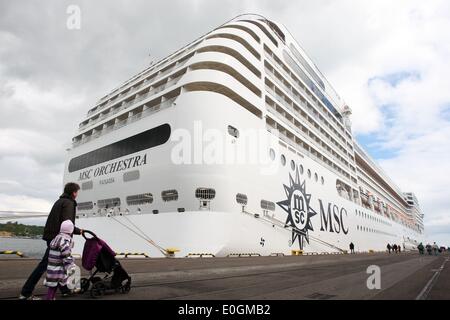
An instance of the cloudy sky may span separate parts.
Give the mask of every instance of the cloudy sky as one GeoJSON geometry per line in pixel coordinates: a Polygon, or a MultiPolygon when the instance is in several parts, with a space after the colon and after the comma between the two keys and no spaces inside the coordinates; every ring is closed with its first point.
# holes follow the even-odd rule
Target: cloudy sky
{"type": "Polygon", "coordinates": [[[286,26],[353,110],[353,129],[358,139],[391,177],[404,191],[415,191],[423,208],[429,239],[450,243],[450,73],[450,1],[387,0],[367,1],[356,0],[282,1],[214,1],[210,0],[150,1],[70,1],[30,0],[16,1],[0,0],[0,210],[22,210],[47,211],[61,189],[65,150],[79,122],[97,99],[149,64],[151,59],[160,59],[233,17],[244,12],[260,13],[286,26]],[[68,17],[67,6],[74,4],[81,8],[81,30],[69,30],[66,26],[68,17]]]}

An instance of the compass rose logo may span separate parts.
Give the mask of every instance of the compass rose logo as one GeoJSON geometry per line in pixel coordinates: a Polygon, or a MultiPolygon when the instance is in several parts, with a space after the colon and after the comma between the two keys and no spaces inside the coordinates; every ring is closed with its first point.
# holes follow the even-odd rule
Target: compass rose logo
{"type": "Polygon", "coordinates": [[[285,227],[292,227],[292,235],[291,244],[294,244],[298,238],[300,250],[304,248],[305,240],[309,245],[309,236],[308,231],[313,229],[311,221],[311,217],[317,214],[310,206],[311,195],[306,193],[305,182],[301,183],[298,169],[297,168],[295,179],[289,174],[290,186],[284,185],[284,187],[287,199],[276,203],[285,211],[286,211],[288,215],[285,223],[285,227]]]}

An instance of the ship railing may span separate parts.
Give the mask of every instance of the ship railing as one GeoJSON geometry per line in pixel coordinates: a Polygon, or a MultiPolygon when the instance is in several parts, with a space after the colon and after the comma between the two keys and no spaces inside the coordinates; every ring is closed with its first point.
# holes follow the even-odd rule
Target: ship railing
{"type": "MultiPolygon", "coordinates": [[[[345,175],[334,168],[328,163],[323,160],[318,156],[315,154],[304,148],[294,140],[293,140],[285,135],[285,134],[278,130],[279,133],[279,139],[288,144],[297,150],[300,150],[300,152],[309,156],[309,158],[313,159],[314,161],[318,162],[336,174],[344,179],[346,179],[350,180],[350,178],[346,176],[345,175]]],[[[269,126],[268,131],[272,133],[271,129],[276,130],[277,130],[276,128],[270,125],[267,126],[269,126]]]]}
{"type": "MultiPolygon", "coordinates": [[[[175,69],[177,69],[183,66],[189,59],[185,59],[184,61],[167,70],[163,72],[158,74],[149,81],[145,81],[139,85],[137,86],[132,86],[127,89],[127,92],[123,92],[117,96],[117,97],[112,100],[109,101],[103,106],[99,109],[95,110],[95,112],[98,112],[103,110],[117,103],[117,101],[124,97],[125,96],[130,95],[137,92],[140,89],[160,79],[166,75],[170,73],[175,69]]],[[[82,127],[84,127],[88,125],[87,123],[86,125],[82,127]]],[[[141,80],[137,81],[138,82],[141,80]]]]}
{"type": "MultiPolygon", "coordinates": [[[[317,144],[317,141],[313,140],[309,135],[307,135],[296,126],[294,124],[290,123],[291,128],[292,128],[297,132],[299,133],[307,139],[314,144],[317,144]]],[[[342,160],[337,157],[324,148],[321,148],[325,153],[333,159],[337,161],[342,162],[342,160]]],[[[274,109],[270,104],[266,103],[267,107],[268,106],[269,110],[272,110],[283,119],[287,120],[285,116],[281,113],[274,109]]],[[[287,103],[283,103],[289,110],[299,117],[300,117],[304,119],[304,117],[293,109],[292,106],[287,105],[287,103]]],[[[320,132],[314,130],[314,134],[320,136],[324,141],[328,141],[330,139],[320,132]]],[[[307,129],[311,131],[310,127],[307,129]]],[[[343,158],[345,157],[341,155],[339,155],[343,158]]],[[[271,93],[276,95],[276,93],[271,93]]]]}
{"type": "Polygon", "coordinates": [[[281,67],[279,63],[277,62],[273,56],[266,51],[264,49],[265,58],[267,58],[274,66],[278,66],[278,70],[276,71],[280,71],[286,78],[291,79],[293,80],[291,75],[285,71],[285,69],[281,67]]]}
{"type": "MultiPolygon", "coordinates": [[[[295,102],[300,105],[303,109],[303,111],[316,121],[319,125],[320,126],[321,121],[318,115],[317,115],[312,111],[308,108],[307,103],[306,103],[300,99],[297,95],[292,92],[294,91],[287,91],[289,92],[293,95],[295,102]]],[[[287,107],[293,112],[296,114],[299,114],[287,101],[273,90],[273,89],[266,85],[266,89],[274,96],[276,100],[282,104],[287,107]]],[[[272,79],[278,84],[281,85],[276,79],[272,79]]],[[[301,114],[299,115],[303,118],[304,118],[301,114]]],[[[320,134],[323,136],[321,133],[320,134]]]]}
{"type": "MultiPolygon", "coordinates": [[[[271,63],[275,66],[277,66],[277,71],[281,72],[286,78],[291,80],[292,81],[296,84],[296,89],[301,91],[305,96],[307,96],[313,101],[317,100],[317,103],[314,103],[318,106],[319,110],[319,113],[325,118],[326,118],[338,128],[339,128],[341,132],[345,135],[347,134],[344,128],[339,125],[339,121],[338,121],[327,112],[324,113],[321,109],[324,107],[319,103],[320,99],[318,99],[314,98],[313,94],[307,91],[306,90],[303,86],[298,85],[291,75],[286,72],[274,59],[269,53],[265,52],[265,55],[271,63]]],[[[269,73],[273,74],[273,71],[269,73]]],[[[324,109],[328,110],[327,108],[324,109]]]]}
{"type": "Polygon", "coordinates": [[[177,97],[169,99],[158,104],[150,107],[132,116],[122,120],[99,131],[91,135],[85,137],[80,140],[73,143],[73,147],[75,147],[85,143],[95,138],[97,138],[112,131],[116,130],[126,125],[134,122],[155,113],[159,111],[167,108],[173,105],[174,102],[177,97]]]}
{"type": "Polygon", "coordinates": [[[139,95],[134,99],[125,103],[118,108],[110,111],[110,112],[101,116],[93,121],[91,121],[87,124],[82,127],[80,127],[80,130],[93,125],[108,117],[118,113],[119,112],[129,107],[130,106],[143,100],[162,91],[175,84],[179,81],[182,76],[178,76],[180,77],[175,78],[160,86],[140,95],[139,95]]]}
{"type": "Polygon", "coordinates": [[[287,92],[293,95],[293,93],[292,88],[289,87],[283,82],[279,79],[278,78],[270,69],[266,68],[265,67],[266,72],[270,74],[268,75],[271,75],[273,80],[287,92]]]}

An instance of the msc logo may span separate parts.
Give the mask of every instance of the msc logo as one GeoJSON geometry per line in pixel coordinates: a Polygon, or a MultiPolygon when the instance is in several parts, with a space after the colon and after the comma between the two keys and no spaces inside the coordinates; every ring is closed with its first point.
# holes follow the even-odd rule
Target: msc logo
{"type": "Polygon", "coordinates": [[[317,214],[310,206],[311,195],[306,193],[305,180],[301,184],[298,170],[297,168],[296,173],[295,182],[290,174],[289,176],[290,186],[284,185],[286,195],[286,199],[277,203],[288,215],[285,223],[285,227],[292,227],[292,237],[290,243],[290,245],[294,244],[298,238],[300,250],[304,248],[305,240],[309,245],[309,238],[308,231],[313,229],[311,221],[311,217],[317,214]]]}

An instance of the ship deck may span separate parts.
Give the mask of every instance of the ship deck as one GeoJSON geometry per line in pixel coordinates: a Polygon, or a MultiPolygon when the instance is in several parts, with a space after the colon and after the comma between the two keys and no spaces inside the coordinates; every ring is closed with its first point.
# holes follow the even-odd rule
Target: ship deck
{"type": "MultiPolygon", "coordinates": [[[[119,260],[132,278],[133,284],[129,294],[107,294],[99,299],[105,300],[112,299],[220,299],[378,299],[450,299],[450,266],[448,253],[438,256],[420,255],[416,253],[404,253],[396,254],[378,253],[362,254],[303,256],[221,258],[137,259],[131,258],[119,260]],[[381,289],[369,290],[367,286],[368,273],[367,268],[374,265],[380,267],[381,275],[381,289]]],[[[0,259],[0,299],[14,299],[18,296],[21,286],[38,261],[33,259],[19,258],[0,259]]],[[[34,294],[43,296],[46,290],[40,281],[34,294]]],[[[88,293],[71,297],[65,299],[91,299],[88,293]]]]}

